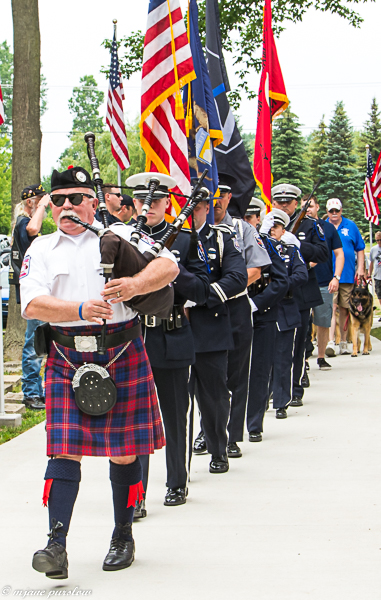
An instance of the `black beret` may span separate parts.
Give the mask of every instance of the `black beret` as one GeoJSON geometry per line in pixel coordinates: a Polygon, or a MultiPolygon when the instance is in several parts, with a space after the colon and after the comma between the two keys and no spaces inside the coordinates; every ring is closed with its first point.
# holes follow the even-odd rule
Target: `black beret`
{"type": "Polygon", "coordinates": [[[46,194],[47,193],[46,191],[41,184],[39,185],[32,185],[25,188],[24,189],[21,194],[21,198],[22,200],[26,200],[33,197],[46,194]]]}
{"type": "Polygon", "coordinates": [[[94,186],[89,173],[81,167],[69,167],[68,170],[61,173],[56,170],[53,171],[51,178],[51,192],[52,192],[58,189],[79,188],[85,188],[94,190],[94,186]]]}
{"type": "Polygon", "coordinates": [[[133,207],[134,205],[133,200],[130,196],[126,194],[122,194],[121,205],[122,206],[129,206],[133,207]]]}

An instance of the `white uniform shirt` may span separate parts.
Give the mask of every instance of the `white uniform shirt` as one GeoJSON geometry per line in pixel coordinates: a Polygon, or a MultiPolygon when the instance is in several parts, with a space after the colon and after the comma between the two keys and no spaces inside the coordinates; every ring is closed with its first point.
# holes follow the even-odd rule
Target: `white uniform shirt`
{"type": "MultiPolygon", "coordinates": [[[[21,305],[22,316],[26,318],[25,311],[29,303],[35,298],[41,296],[52,296],[62,300],[82,302],[102,299],[101,292],[104,288],[105,282],[103,275],[103,270],[100,266],[101,259],[99,243],[99,238],[92,232],[87,230],[77,236],[68,235],[58,229],[54,234],[42,236],[33,241],[26,253],[20,275],[21,305]]],[[[111,320],[106,320],[108,324],[127,321],[133,319],[137,313],[122,303],[111,305],[113,310],[113,316],[111,320]]],[[[135,228],[122,224],[114,224],[109,228],[128,241],[135,228]]],[[[144,233],[137,248],[143,253],[155,242],[144,233]]],[[[71,322],[61,322],[52,324],[60,326],[81,327],[95,324],[82,320],[71,322]]],[[[174,255],[166,248],[158,256],[169,258],[177,265],[177,261],[174,255]]],[[[95,227],[100,224],[94,222],[95,227]]]]}

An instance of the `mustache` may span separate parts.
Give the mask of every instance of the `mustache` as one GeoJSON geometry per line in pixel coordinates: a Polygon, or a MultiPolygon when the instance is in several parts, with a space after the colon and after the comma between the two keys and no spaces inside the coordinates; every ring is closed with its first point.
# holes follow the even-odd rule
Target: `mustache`
{"type": "Polygon", "coordinates": [[[64,209],[60,214],[58,218],[58,222],[57,225],[59,225],[60,224],[62,219],[66,217],[71,216],[77,217],[78,216],[74,211],[70,209],[68,210],[64,209]]]}

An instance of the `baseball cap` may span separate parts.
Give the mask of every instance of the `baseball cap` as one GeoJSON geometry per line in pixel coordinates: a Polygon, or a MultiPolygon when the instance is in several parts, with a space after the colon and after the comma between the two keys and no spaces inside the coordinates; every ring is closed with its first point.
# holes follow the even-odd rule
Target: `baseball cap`
{"type": "Polygon", "coordinates": [[[340,199],[336,198],[332,198],[328,200],[326,206],[327,212],[329,212],[333,209],[341,210],[342,206],[340,199]]]}

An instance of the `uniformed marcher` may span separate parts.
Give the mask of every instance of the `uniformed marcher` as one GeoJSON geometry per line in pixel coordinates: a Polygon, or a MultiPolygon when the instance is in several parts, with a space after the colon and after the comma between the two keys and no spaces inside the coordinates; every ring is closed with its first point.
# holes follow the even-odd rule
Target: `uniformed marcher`
{"type": "MultiPolygon", "coordinates": [[[[282,254],[288,271],[289,283],[289,288],[285,297],[278,305],[278,311],[277,326],[271,388],[273,395],[273,406],[276,410],[276,418],[281,419],[287,418],[287,408],[290,401],[292,388],[291,381],[294,341],[296,330],[301,324],[299,308],[294,296],[294,289],[308,282],[308,273],[307,268],[297,246],[282,244],[282,254]]],[[[283,211],[273,208],[274,224],[270,231],[270,236],[279,242],[289,223],[289,216],[283,211]]]]}
{"type": "Polygon", "coordinates": [[[295,289],[295,297],[298,303],[301,319],[301,326],[297,328],[295,339],[293,366],[292,398],[290,406],[303,406],[302,400],[304,392],[301,382],[305,363],[305,344],[311,309],[323,303],[322,298],[314,270],[309,263],[318,263],[327,261],[329,254],[323,229],[315,219],[306,215],[302,221],[295,237],[291,232],[299,213],[297,211],[297,199],[301,192],[296,186],[288,184],[280,184],[272,188],[273,206],[282,210],[290,217],[290,222],[282,239],[286,244],[290,243],[300,245],[300,252],[307,266],[309,278],[307,283],[295,289]]]}
{"type": "Polygon", "coordinates": [[[249,205],[245,213],[245,218],[244,216],[245,221],[254,227],[259,230],[261,218],[261,211],[265,209],[265,203],[261,200],[257,198],[253,197],[251,200],[249,205]]]}
{"type": "MultiPolygon", "coordinates": [[[[109,551],[103,563],[103,570],[117,570],[128,567],[134,559],[134,544],[131,527],[135,503],[142,491],[140,462],[136,455],[151,453],[165,444],[164,436],[151,369],[140,332],[139,316],[122,302],[135,296],[161,289],[176,278],[178,269],[175,257],[167,250],[135,276],[111,280],[105,286],[100,265],[101,259],[98,237],[66,217],[73,214],[86,223],[94,223],[97,200],[89,173],[79,166],[60,173],[53,170],[51,182],[51,210],[58,229],[54,234],[40,237],[33,242],[25,257],[20,275],[22,313],[25,318],[37,318],[51,324],[46,343],[48,354],[46,369],[46,420],[48,464],[45,476],[44,503],[48,504],[50,529],[48,546],[33,555],[33,568],[53,579],[67,579],[68,567],[66,539],[81,477],[81,455],[109,457],[115,524],[109,551]],[[94,378],[105,391],[99,399],[107,404],[108,396],[117,401],[111,409],[95,416],[81,410],[82,401],[92,405],[93,392],[89,397],[81,383],[92,385],[85,373],[94,378]],[[102,319],[108,320],[105,354],[98,352],[102,319]]],[[[113,225],[120,236],[128,240],[134,229],[123,224],[113,225]]],[[[147,250],[150,244],[142,240],[139,244],[139,252],[147,250]]],[[[86,526],[85,537],[92,536],[96,528],[86,526]]]]}
{"type": "Polygon", "coordinates": [[[227,367],[228,351],[234,349],[234,342],[227,299],[245,292],[247,284],[247,269],[231,228],[226,225],[213,226],[206,223],[209,205],[205,200],[196,207],[193,216],[209,266],[210,294],[206,302],[190,308],[189,313],[195,344],[196,360],[192,368],[190,391],[193,399],[197,385],[197,396],[207,448],[212,457],[209,467],[210,473],[225,473],[229,468],[227,453],[227,425],[230,411],[229,392],[227,385],[227,367]]]}
{"type": "MultiPolygon", "coordinates": [[[[187,300],[204,305],[209,292],[209,279],[206,261],[199,250],[199,239],[195,238],[194,258],[190,252],[191,240],[191,231],[182,229],[171,248],[178,262],[180,272],[174,283],[175,296],[173,310],[169,319],[164,320],[148,315],[143,318],[143,329],[144,339],[156,386],[164,425],[166,441],[167,491],[164,502],[167,507],[185,504],[187,495],[189,450],[187,442],[189,438],[189,393],[188,388],[191,364],[195,361],[194,343],[190,324],[184,313],[184,306],[187,300]]],[[[162,238],[168,228],[168,224],[164,218],[166,210],[170,204],[168,186],[160,186],[154,194],[154,200],[146,216],[147,220],[142,231],[155,241],[162,238]]],[[[138,215],[141,214],[142,207],[148,192],[146,185],[147,173],[131,176],[127,181],[127,185],[134,188],[134,204],[138,215]]],[[[143,458],[143,481],[148,480],[148,473],[144,473],[148,467],[147,460],[143,458]]],[[[139,510],[146,510],[143,505],[139,510]]]]}
{"type": "Polygon", "coordinates": [[[288,291],[289,284],[287,270],[282,255],[282,250],[277,241],[269,236],[271,227],[274,223],[274,217],[270,212],[260,230],[262,241],[271,259],[271,265],[262,269],[262,274],[259,280],[249,287],[249,295],[251,299],[253,310],[253,337],[248,398],[247,411],[247,427],[249,434],[249,442],[262,442],[263,421],[268,403],[270,376],[274,358],[276,330],[276,322],[278,315],[278,305],[288,291]]]}
{"type": "MultiPolygon", "coordinates": [[[[228,387],[231,393],[231,406],[228,427],[229,440],[228,445],[228,458],[238,458],[242,456],[242,452],[237,443],[243,441],[244,427],[248,393],[251,348],[252,344],[252,329],[251,308],[247,292],[246,290],[234,298],[229,298],[228,304],[234,341],[234,349],[228,352],[228,387]]],[[[256,228],[241,219],[231,217],[228,211],[229,204],[236,179],[224,173],[219,173],[219,184],[220,196],[216,201],[214,208],[215,225],[224,224],[235,230],[237,243],[245,261],[248,277],[248,287],[261,277],[261,268],[271,264],[270,258],[263,245],[256,228]]]]}

